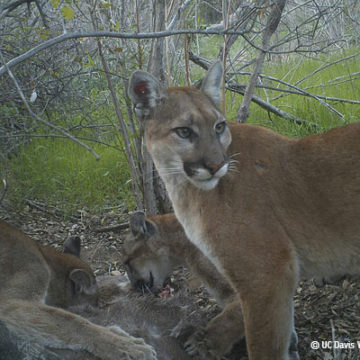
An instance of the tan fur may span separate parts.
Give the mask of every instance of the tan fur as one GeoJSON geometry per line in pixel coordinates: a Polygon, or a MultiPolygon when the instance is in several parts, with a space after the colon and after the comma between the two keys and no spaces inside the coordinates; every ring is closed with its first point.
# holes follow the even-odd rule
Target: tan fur
{"type": "Polygon", "coordinates": [[[174,269],[181,265],[187,266],[193,275],[199,278],[211,294],[217,301],[223,312],[210,321],[206,328],[199,329],[188,341],[186,345],[189,353],[199,352],[204,359],[216,357],[220,358],[231,350],[232,346],[244,335],[244,330],[241,309],[235,297],[235,293],[225,278],[219,273],[215,267],[187,238],[182,227],[173,213],[160,216],[152,216],[145,218],[143,213],[135,213],[130,222],[131,228],[124,241],[124,245],[126,257],[124,261],[127,267],[128,276],[134,286],[145,284],[154,288],[162,288],[164,282],[174,269]],[[134,225],[133,219],[142,214],[141,220],[134,225]],[[149,227],[153,227],[154,230],[150,231],[149,227]]]}
{"type": "MultiPolygon", "coordinates": [[[[157,359],[151,347],[146,345],[142,339],[136,339],[122,331],[109,329],[93,324],[81,317],[59,308],[83,304],[96,304],[98,295],[95,278],[90,268],[74,255],[59,253],[51,249],[39,245],[17,229],[0,220],[0,330],[3,336],[7,336],[15,354],[24,351],[27,359],[34,359],[46,357],[66,359],[80,358],[87,359],[157,359]],[[79,356],[85,353],[85,357],[79,356]]],[[[22,357],[14,355],[13,359],[21,359],[22,357]]],[[[0,349],[9,356],[6,349],[0,349]]]]}
{"type": "MultiPolygon", "coordinates": [[[[289,139],[264,128],[242,124],[230,124],[222,135],[215,135],[215,127],[221,117],[213,102],[203,91],[190,88],[161,89],[162,96],[157,100],[157,105],[144,114],[146,145],[164,182],[174,206],[175,213],[190,240],[210,259],[231,283],[239,297],[243,311],[248,352],[251,360],[281,360],[297,358],[297,354],[289,352],[290,340],[293,324],[292,298],[299,276],[335,276],[359,273],[360,267],[360,123],[348,125],[321,135],[308,136],[303,139],[289,139]],[[197,135],[192,140],[179,138],[174,129],[179,127],[188,127],[197,135]],[[209,170],[216,169],[221,165],[227,167],[227,171],[220,175],[209,170]],[[188,163],[192,163],[191,171],[187,173],[188,163]],[[208,181],[204,175],[207,171],[208,181]]],[[[146,94],[136,93],[135,85],[143,78],[141,72],[135,72],[130,82],[130,88],[135,89],[131,98],[140,113],[139,103],[146,106],[146,94]]],[[[147,93],[154,93],[153,88],[162,88],[154,78],[147,82],[147,93]]],[[[207,77],[219,72],[220,65],[214,65],[207,77]]]]}

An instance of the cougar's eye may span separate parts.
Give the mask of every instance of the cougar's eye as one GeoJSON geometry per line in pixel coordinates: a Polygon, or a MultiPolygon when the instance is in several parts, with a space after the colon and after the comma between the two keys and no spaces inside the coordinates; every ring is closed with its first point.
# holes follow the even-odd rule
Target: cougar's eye
{"type": "Polygon", "coordinates": [[[181,138],[186,139],[190,137],[192,133],[192,130],[190,128],[186,127],[179,127],[172,130],[181,138]]]}
{"type": "Polygon", "coordinates": [[[215,130],[216,134],[220,135],[225,131],[226,127],[226,122],[224,121],[225,122],[221,122],[217,124],[216,123],[215,130]]]}

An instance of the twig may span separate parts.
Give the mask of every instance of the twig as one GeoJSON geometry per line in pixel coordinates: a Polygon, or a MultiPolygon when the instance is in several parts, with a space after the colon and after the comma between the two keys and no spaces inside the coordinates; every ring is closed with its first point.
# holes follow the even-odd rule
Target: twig
{"type": "MultiPolygon", "coordinates": [[[[34,208],[38,210],[49,214],[55,217],[64,217],[66,216],[64,212],[58,209],[54,208],[54,210],[47,209],[44,204],[33,200],[27,199],[25,201],[29,206],[34,208]]],[[[69,216],[71,220],[76,221],[80,220],[79,219],[78,217],[72,215],[70,216],[69,216]]]]}
{"type": "Polygon", "coordinates": [[[143,203],[141,197],[141,192],[138,185],[138,180],[140,176],[137,170],[134,157],[131,148],[131,143],[128,135],[126,123],[125,123],[117,96],[115,88],[109,74],[109,67],[103,53],[101,41],[99,39],[97,42],[99,53],[100,58],[104,71],[114,108],[120,127],[120,128],[125,145],[125,153],[130,169],[131,175],[133,180],[133,184],[135,195],[136,200],[138,208],[143,208],[143,203]]]}
{"type": "MultiPolygon", "coordinates": [[[[332,343],[335,344],[336,339],[335,328],[334,324],[333,319],[330,319],[331,330],[332,336],[332,343]]],[[[334,346],[333,349],[333,359],[336,360],[340,360],[340,353],[338,349],[334,346]]]]}
{"type": "MultiPolygon", "coordinates": [[[[315,123],[304,120],[286,112],[267,102],[255,95],[252,95],[251,101],[252,101],[267,111],[271,112],[280,117],[290,121],[299,125],[305,125],[315,129],[319,126],[315,123]]],[[[244,95],[245,93],[245,85],[241,85],[231,82],[226,85],[226,87],[228,90],[239,93],[239,94],[244,95]]]]}
{"type": "Polygon", "coordinates": [[[356,53],[351,55],[337,60],[330,63],[325,64],[321,66],[303,78],[299,80],[294,84],[297,85],[302,82],[306,80],[314,75],[319,72],[329,67],[344,61],[348,60],[352,58],[360,55],[360,51],[356,53]]]}
{"type": "MultiPolygon", "coordinates": [[[[324,106],[337,115],[344,121],[344,115],[342,114],[330,105],[324,101],[325,97],[312,94],[302,89],[291,84],[278,79],[272,77],[259,74],[258,76],[264,78],[274,81],[278,82],[281,84],[289,87],[295,89],[298,94],[313,98],[319,102],[324,106]]],[[[256,85],[256,87],[265,88],[277,91],[286,91],[284,90],[267,86],[260,85],[256,85]]],[[[248,75],[251,73],[242,73],[248,75]]]]}
{"type": "Polygon", "coordinates": [[[100,156],[93,150],[88,146],[70,134],[60,127],[59,127],[48,122],[32,111],[15,77],[11,71],[7,66],[5,63],[5,60],[2,54],[1,50],[0,49],[0,57],[10,77],[14,83],[19,95],[23,102],[26,108],[30,114],[32,116],[38,121],[47,126],[61,133],[65,136],[69,138],[83,147],[87,150],[94,156],[96,160],[100,160],[100,156]]]}
{"type": "Polygon", "coordinates": [[[240,30],[236,31],[231,30],[223,31],[206,30],[196,29],[189,29],[185,30],[179,30],[165,31],[142,33],[119,33],[108,31],[96,31],[82,32],[66,33],[45,41],[24,53],[4,64],[0,69],[0,75],[3,75],[6,71],[6,66],[10,68],[20,63],[42,51],[55,45],[71,39],[90,38],[101,38],[106,37],[110,38],[131,39],[148,39],[168,37],[173,35],[190,34],[217,35],[242,35],[244,31],[240,30]]]}
{"type": "MultiPolygon", "coordinates": [[[[0,139],[3,138],[7,139],[12,138],[53,138],[68,139],[68,137],[63,135],[50,134],[46,135],[32,134],[14,134],[12,135],[0,135],[0,139]]],[[[118,151],[122,151],[124,150],[116,146],[97,140],[91,138],[83,137],[77,137],[78,139],[96,143],[102,145],[109,147],[118,151]]]]}
{"type": "Polygon", "coordinates": [[[169,23],[168,27],[167,25],[167,30],[169,31],[173,29],[177,21],[179,20],[181,15],[186,9],[190,4],[192,0],[186,0],[178,9],[176,13],[172,19],[169,23]]]}
{"type": "MultiPolygon", "coordinates": [[[[263,100],[259,97],[255,95],[252,96],[252,101],[267,111],[269,111],[280,117],[288,120],[297,124],[305,125],[310,127],[317,128],[317,124],[310,122],[294,116],[286,112],[281,110],[273,105],[263,100]]],[[[190,52],[189,55],[189,59],[206,70],[210,67],[210,61],[203,58],[201,58],[190,52]]],[[[244,95],[245,91],[246,85],[243,85],[232,82],[225,81],[227,89],[234,92],[244,95]]]]}
{"type": "Polygon", "coordinates": [[[104,232],[108,232],[122,230],[129,228],[129,222],[125,222],[127,223],[123,223],[115,225],[104,227],[98,228],[93,231],[97,233],[104,232]]]}
{"type": "MultiPolygon", "coordinates": [[[[7,178],[7,170],[6,161],[4,161],[4,176],[2,176],[3,189],[3,193],[1,194],[0,201],[0,206],[3,201],[6,195],[8,187],[7,178]]],[[[5,158],[5,157],[2,153],[1,155],[0,153],[1,157],[5,158]]]]}
{"type": "MultiPolygon", "coordinates": [[[[262,88],[280,92],[318,98],[326,101],[330,101],[346,103],[357,105],[360,105],[360,101],[356,100],[341,98],[320,95],[316,95],[308,92],[307,90],[316,88],[321,87],[332,86],[337,85],[343,83],[343,82],[327,84],[328,85],[320,84],[315,86],[307,87],[303,89],[297,87],[291,84],[277,78],[262,74],[259,74],[259,77],[273,81],[278,82],[286,86],[293,88],[294,90],[285,89],[267,85],[261,84],[256,85],[257,88],[262,88]]],[[[228,75],[251,75],[251,72],[243,72],[240,71],[236,72],[229,72],[228,75]]],[[[272,100],[276,100],[280,98],[286,94],[282,94],[272,99],[272,100]]],[[[355,73],[348,75],[353,76],[360,75],[360,71],[355,73]]],[[[351,78],[346,80],[346,82],[350,81],[357,80],[357,78],[351,79],[351,78]]],[[[238,86],[247,86],[244,84],[238,84],[238,86]]],[[[202,58],[203,63],[206,64],[202,58]]],[[[342,78],[341,76],[336,79],[342,78]]],[[[330,81],[335,81],[334,79],[330,81]]]]}
{"type": "Polygon", "coordinates": [[[268,17],[267,23],[263,33],[262,46],[262,50],[260,50],[257,58],[255,64],[254,69],[249,82],[246,88],[241,106],[239,108],[236,115],[236,121],[244,123],[247,119],[250,113],[249,107],[252,100],[254,90],[257,82],[258,76],[260,74],[264,61],[266,53],[270,50],[270,40],[273,34],[277,28],[281,18],[282,12],[285,6],[286,0],[278,0],[274,2],[273,7],[268,17]]]}

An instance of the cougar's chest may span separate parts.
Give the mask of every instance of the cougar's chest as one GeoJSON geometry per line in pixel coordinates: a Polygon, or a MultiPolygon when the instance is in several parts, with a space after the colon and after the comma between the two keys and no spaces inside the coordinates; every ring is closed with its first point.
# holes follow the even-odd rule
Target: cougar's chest
{"type": "Polygon", "coordinates": [[[213,238],[204,230],[205,228],[204,220],[201,215],[189,207],[186,209],[176,211],[176,206],[175,211],[178,218],[183,227],[188,238],[216,267],[220,272],[222,268],[214,250],[214,246],[212,244],[213,238]]]}
{"type": "Polygon", "coordinates": [[[176,216],[184,229],[186,235],[191,242],[221,271],[222,268],[213,245],[216,238],[216,234],[210,234],[206,230],[207,226],[206,222],[210,220],[207,214],[208,213],[207,209],[213,207],[210,193],[204,193],[203,191],[196,189],[186,181],[181,181],[178,184],[172,177],[171,181],[165,182],[170,198],[173,204],[176,216]]]}

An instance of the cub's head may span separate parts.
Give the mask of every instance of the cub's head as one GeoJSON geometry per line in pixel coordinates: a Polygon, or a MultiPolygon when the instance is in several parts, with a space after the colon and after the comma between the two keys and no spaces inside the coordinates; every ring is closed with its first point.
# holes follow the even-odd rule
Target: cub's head
{"type": "Polygon", "coordinates": [[[220,103],[222,79],[223,72],[221,63],[217,62],[210,68],[199,89],[190,87],[182,87],[166,89],[150,74],[142,71],[137,71],[132,74],[129,84],[129,95],[133,103],[136,114],[145,121],[145,135],[147,148],[150,153],[161,176],[166,179],[167,175],[189,180],[192,184],[201,189],[208,190],[213,189],[227,172],[229,167],[229,158],[226,151],[231,142],[231,135],[224,117],[217,107],[220,103]]]}
{"type": "Polygon", "coordinates": [[[165,285],[166,280],[174,268],[179,265],[179,261],[171,250],[169,243],[164,237],[164,234],[159,230],[157,225],[153,221],[146,219],[145,214],[141,212],[137,212],[130,218],[130,230],[125,239],[124,245],[125,255],[124,263],[130,280],[133,286],[142,290],[148,290],[154,292],[161,290],[165,285]]]}
{"type": "Polygon", "coordinates": [[[55,304],[61,302],[61,306],[66,307],[78,305],[87,305],[98,306],[98,290],[95,276],[90,267],[80,259],[80,238],[76,236],[71,236],[65,241],[63,254],[58,254],[61,255],[63,267],[65,284],[62,287],[57,278],[56,287],[51,285],[47,295],[46,304],[55,304]],[[58,292],[54,290],[58,288],[58,292]]]}

